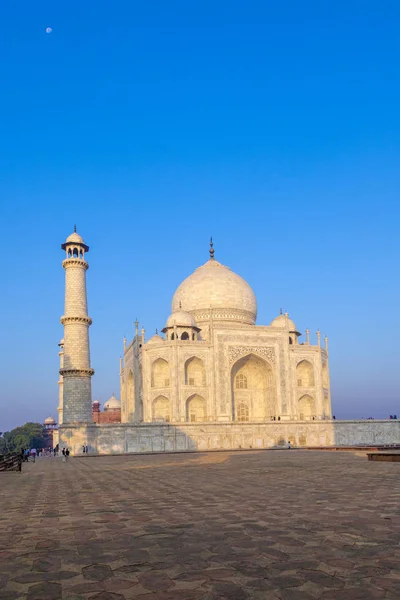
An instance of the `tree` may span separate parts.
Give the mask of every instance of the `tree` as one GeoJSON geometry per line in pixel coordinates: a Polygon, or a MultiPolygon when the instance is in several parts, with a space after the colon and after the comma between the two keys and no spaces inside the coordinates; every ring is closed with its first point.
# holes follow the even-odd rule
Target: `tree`
{"type": "Polygon", "coordinates": [[[10,452],[20,452],[22,448],[42,448],[46,444],[45,439],[45,429],[42,424],[30,422],[16,428],[9,432],[4,432],[0,439],[0,453],[3,454],[10,452]]]}

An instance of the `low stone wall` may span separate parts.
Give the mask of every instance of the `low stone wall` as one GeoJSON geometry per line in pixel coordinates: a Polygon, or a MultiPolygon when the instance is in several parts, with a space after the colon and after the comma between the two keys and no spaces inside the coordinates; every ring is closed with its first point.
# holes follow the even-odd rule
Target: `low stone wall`
{"type": "Polygon", "coordinates": [[[88,446],[89,454],[110,454],[133,453],[255,449],[287,447],[289,440],[292,446],[365,446],[393,444],[400,444],[400,420],[348,421],[325,421],[297,421],[254,423],[241,423],[169,424],[95,424],[87,426],[61,426],[59,431],[60,435],[60,448],[69,447],[72,454],[83,454],[83,446],[88,446]]]}

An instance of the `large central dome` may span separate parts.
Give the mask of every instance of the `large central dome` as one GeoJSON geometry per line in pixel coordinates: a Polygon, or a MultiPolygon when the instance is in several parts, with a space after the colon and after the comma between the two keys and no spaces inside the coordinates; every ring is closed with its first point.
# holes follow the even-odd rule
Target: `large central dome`
{"type": "Polygon", "coordinates": [[[253,291],[244,279],[211,257],[205,264],[198,268],[180,284],[175,293],[172,302],[172,312],[182,310],[191,313],[197,322],[207,321],[211,318],[221,321],[233,321],[248,324],[255,324],[257,313],[257,302],[253,291]]]}

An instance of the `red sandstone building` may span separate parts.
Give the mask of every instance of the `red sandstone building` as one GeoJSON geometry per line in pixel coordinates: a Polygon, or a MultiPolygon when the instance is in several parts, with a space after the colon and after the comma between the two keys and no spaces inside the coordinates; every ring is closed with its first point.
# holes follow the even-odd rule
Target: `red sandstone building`
{"type": "Polygon", "coordinates": [[[111,423],[121,423],[121,404],[119,400],[113,394],[109,400],[105,403],[103,412],[100,409],[100,402],[96,400],[93,402],[92,409],[93,422],[98,424],[111,423]]]}

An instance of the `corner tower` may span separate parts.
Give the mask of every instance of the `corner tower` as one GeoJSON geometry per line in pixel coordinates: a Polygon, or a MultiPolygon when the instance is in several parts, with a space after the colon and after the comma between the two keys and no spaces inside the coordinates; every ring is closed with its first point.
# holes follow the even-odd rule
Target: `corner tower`
{"type": "Polygon", "coordinates": [[[61,247],[67,253],[62,265],[65,270],[65,307],[61,322],[64,327],[64,346],[63,365],[60,371],[63,381],[63,425],[77,423],[88,424],[92,422],[91,378],[95,371],[90,367],[89,327],[92,322],[87,312],[86,271],[89,266],[85,259],[85,253],[90,250],[80,235],[76,234],[76,226],[73,232],[61,247]]]}

